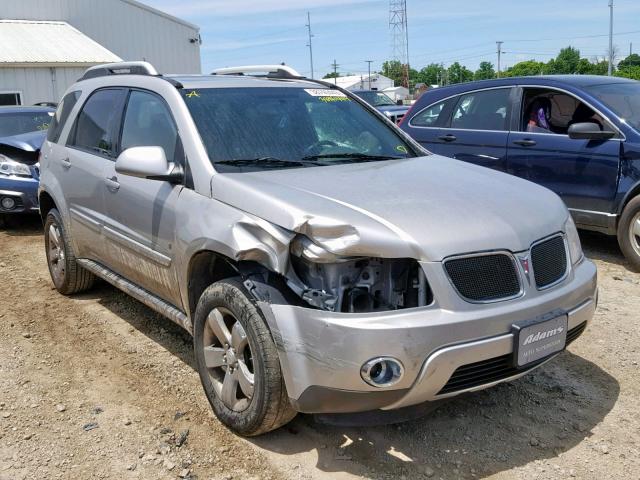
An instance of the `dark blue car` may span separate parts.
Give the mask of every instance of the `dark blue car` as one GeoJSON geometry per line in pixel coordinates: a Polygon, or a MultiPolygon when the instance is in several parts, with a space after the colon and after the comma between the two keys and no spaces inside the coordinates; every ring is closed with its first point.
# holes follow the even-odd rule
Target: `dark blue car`
{"type": "Polygon", "coordinates": [[[52,119],[55,111],[52,107],[0,107],[0,217],[9,214],[29,213],[38,211],[37,191],[39,180],[39,174],[37,164],[38,153],[46,135],[46,131],[52,119]]]}
{"type": "Polygon", "coordinates": [[[562,197],[570,210],[578,227],[617,236],[622,251],[635,269],[640,269],[640,82],[613,77],[571,75],[510,78],[466,83],[427,91],[416,102],[400,124],[402,129],[432,152],[506,172],[548,187],[562,197]]]}

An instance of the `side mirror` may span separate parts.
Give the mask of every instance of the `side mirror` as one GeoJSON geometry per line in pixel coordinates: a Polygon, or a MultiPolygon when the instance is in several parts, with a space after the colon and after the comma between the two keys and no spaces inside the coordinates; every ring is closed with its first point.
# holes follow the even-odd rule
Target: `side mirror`
{"type": "Polygon", "coordinates": [[[579,123],[575,123],[570,126],[568,130],[568,134],[569,138],[574,139],[599,140],[606,140],[614,137],[616,133],[612,131],[601,131],[599,124],[592,122],[581,122],[579,123]]]}
{"type": "Polygon", "coordinates": [[[115,163],[115,172],[125,175],[141,178],[178,183],[182,182],[184,174],[181,168],[167,161],[163,147],[157,146],[142,146],[129,148],[120,153],[115,163]]]}

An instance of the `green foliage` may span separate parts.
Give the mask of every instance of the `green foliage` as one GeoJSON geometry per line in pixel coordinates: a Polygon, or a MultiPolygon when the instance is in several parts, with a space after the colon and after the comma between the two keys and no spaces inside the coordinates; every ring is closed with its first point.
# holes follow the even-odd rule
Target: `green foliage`
{"type": "Polygon", "coordinates": [[[615,76],[633,79],[636,80],[640,80],[640,65],[636,65],[632,66],[627,66],[621,69],[618,69],[614,74],[615,76]]]}
{"type": "Polygon", "coordinates": [[[403,81],[403,66],[401,62],[393,60],[395,61],[385,61],[382,66],[382,74],[387,77],[392,79],[395,83],[396,86],[402,85],[403,81]]]}
{"type": "Polygon", "coordinates": [[[474,73],[473,78],[475,80],[481,80],[492,79],[496,77],[496,73],[492,63],[487,61],[484,61],[480,63],[478,70],[474,73]]]}
{"type": "Polygon", "coordinates": [[[623,69],[629,67],[635,67],[640,66],[640,55],[636,54],[631,54],[624,59],[619,62],[618,67],[619,69],[623,69]]]}
{"type": "Polygon", "coordinates": [[[529,60],[517,63],[508,69],[504,72],[502,72],[502,76],[506,77],[527,76],[532,76],[544,74],[549,73],[547,70],[548,66],[544,63],[531,59],[533,60],[529,60]]]}
{"type": "Polygon", "coordinates": [[[577,73],[577,69],[581,58],[579,50],[570,46],[565,48],[561,49],[556,59],[552,60],[548,63],[549,73],[556,74],[572,74],[577,73]]]}
{"type": "Polygon", "coordinates": [[[322,78],[325,79],[329,79],[336,78],[341,76],[339,72],[332,72],[327,74],[322,78]]]}
{"type": "Polygon", "coordinates": [[[473,80],[473,72],[472,72],[464,66],[460,65],[458,62],[454,62],[447,70],[447,77],[448,84],[454,84],[458,83],[467,82],[473,80]]]}
{"type": "Polygon", "coordinates": [[[422,68],[418,73],[417,79],[416,79],[418,83],[424,83],[428,85],[439,85],[443,78],[445,74],[445,70],[443,66],[435,63],[432,63],[422,68]]]}

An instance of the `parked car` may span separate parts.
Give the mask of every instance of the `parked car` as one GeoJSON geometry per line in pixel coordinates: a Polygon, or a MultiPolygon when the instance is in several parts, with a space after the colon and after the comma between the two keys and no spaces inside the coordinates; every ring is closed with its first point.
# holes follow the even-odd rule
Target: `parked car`
{"type": "Polygon", "coordinates": [[[394,102],[389,96],[382,92],[371,90],[358,90],[351,92],[361,98],[381,112],[386,116],[394,123],[400,122],[410,107],[394,102]]]}
{"type": "Polygon", "coordinates": [[[54,114],[55,110],[51,108],[33,107],[0,107],[0,218],[9,215],[33,212],[38,213],[38,205],[37,194],[39,177],[38,166],[38,154],[46,133],[46,129],[54,114]]]}
{"type": "Polygon", "coordinates": [[[213,411],[226,426],[243,435],[257,435],[285,425],[297,412],[330,414],[400,409],[454,396],[520,377],[558,354],[583,332],[597,305],[596,266],[583,256],[576,228],[564,204],[553,192],[522,179],[443,157],[431,156],[371,106],[330,83],[303,78],[290,68],[278,65],[221,69],[213,75],[163,77],[147,62],[128,62],[93,67],[65,94],[42,150],[40,196],[47,260],[53,283],[63,295],[90,289],[95,277],[102,278],[176,322],[193,335],[196,366],[213,411]]]}
{"type": "Polygon", "coordinates": [[[633,267],[640,270],[640,82],[613,77],[569,75],[514,78],[473,82],[431,90],[423,94],[401,124],[402,129],[432,152],[502,171],[533,181],[558,193],[568,206],[578,227],[617,236],[621,249],[633,267]]]}

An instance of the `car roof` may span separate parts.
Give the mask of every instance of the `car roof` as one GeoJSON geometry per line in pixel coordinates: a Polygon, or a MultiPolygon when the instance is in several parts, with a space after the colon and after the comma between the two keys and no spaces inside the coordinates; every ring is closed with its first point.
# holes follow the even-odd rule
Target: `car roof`
{"type": "Polygon", "coordinates": [[[504,86],[520,85],[524,84],[531,85],[539,85],[584,87],[609,84],[620,84],[637,83],[637,81],[625,78],[594,75],[543,75],[539,76],[531,76],[509,77],[497,79],[481,80],[455,84],[428,90],[424,95],[433,96],[440,93],[454,94],[463,91],[504,86]]]}
{"type": "Polygon", "coordinates": [[[4,114],[21,113],[34,113],[51,112],[55,112],[55,108],[43,106],[0,106],[0,115],[4,114]]]}
{"type": "Polygon", "coordinates": [[[166,75],[165,77],[181,83],[185,89],[212,88],[253,88],[266,87],[311,88],[328,88],[318,82],[310,79],[299,78],[273,78],[245,75],[166,75]]]}

